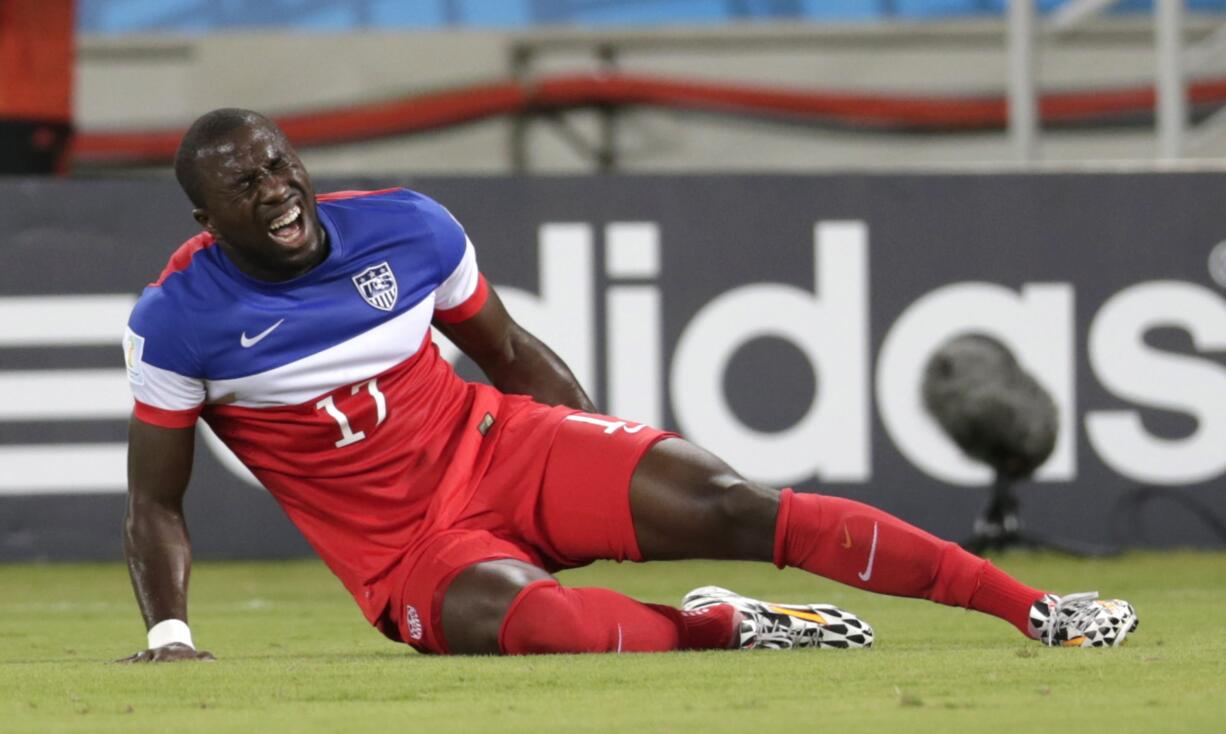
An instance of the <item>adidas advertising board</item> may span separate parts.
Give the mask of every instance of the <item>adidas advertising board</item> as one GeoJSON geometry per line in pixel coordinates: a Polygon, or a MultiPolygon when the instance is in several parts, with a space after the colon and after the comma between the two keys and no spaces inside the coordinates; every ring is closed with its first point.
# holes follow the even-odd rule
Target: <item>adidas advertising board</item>
{"type": "MultiPolygon", "coordinates": [[[[1019,492],[1026,525],[1045,534],[1103,543],[1210,546],[1222,544],[1205,518],[1226,517],[1226,227],[1226,175],[1207,174],[1117,174],[558,178],[316,182],[318,191],[406,184],[443,202],[468,229],[481,265],[516,318],[561,354],[601,408],[626,419],[677,429],[756,480],[867,500],[939,534],[957,538],[968,533],[991,478],[987,469],[964,458],[923,409],[919,388],[927,359],[946,340],[965,331],[987,332],[1009,346],[1056,401],[1062,427],[1052,456],[1019,492]]],[[[173,249],[194,232],[187,202],[171,182],[0,182],[0,559],[116,557],[125,483],[125,423],[132,404],[126,384],[144,346],[123,328],[139,290],[159,273],[173,249]]],[[[186,510],[200,557],[300,555],[310,551],[270,500],[205,427],[186,510]]],[[[395,297],[395,273],[353,273],[355,288],[374,305],[395,297]]],[[[444,344],[463,375],[476,378],[473,366],[444,344]]],[[[254,324],[234,341],[257,338],[269,324],[254,324]]]]}

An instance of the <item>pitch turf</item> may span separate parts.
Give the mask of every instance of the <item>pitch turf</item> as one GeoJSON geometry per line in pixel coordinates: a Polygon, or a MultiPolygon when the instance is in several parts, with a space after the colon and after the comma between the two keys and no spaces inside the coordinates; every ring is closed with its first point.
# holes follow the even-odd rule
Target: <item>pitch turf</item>
{"type": "Polygon", "coordinates": [[[135,650],[144,638],[124,570],[120,565],[0,565],[0,732],[422,731],[572,732],[737,732],[754,731],[891,732],[1012,731],[1226,732],[1226,554],[1134,554],[1115,560],[1081,561],[1045,555],[1012,555],[997,560],[1004,568],[1037,584],[1068,592],[1098,588],[1135,602],[1142,626],[1125,647],[1113,650],[1045,649],[1024,640],[998,620],[923,602],[877,597],[789,571],[751,564],[682,563],[641,566],[602,565],[563,574],[572,585],[607,585],[651,601],[675,603],[691,586],[714,583],[776,601],[822,601],[845,605],[876,625],[879,646],[871,651],[714,652],[643,655],[558,656],[512,659],[427,657],[385,641],[366,624],[339,585],[318,562],[197,564],[192,584],[192,620],[198,642],[218,655],[219,663],[121,667],[106,662],[135,650]]]}

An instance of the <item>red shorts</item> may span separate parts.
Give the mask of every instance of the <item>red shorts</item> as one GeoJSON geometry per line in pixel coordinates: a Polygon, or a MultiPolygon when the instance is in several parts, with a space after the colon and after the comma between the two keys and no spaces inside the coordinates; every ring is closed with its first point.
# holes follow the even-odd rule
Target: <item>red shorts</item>
{"type": "MultiPolygon", "coordinates": [[[[552,571],[584,565],[598,559],[642,561],[630,513],[629,490],[632,475],[640,459],[653,444],[675,434],[605,416],[577,413],[563,417],[556,432],[514,431],[512,426],[500,440],[489,469],[479,483],[471,502],[447,527],[430,531],[412,547],[395,575],[399,588],[391,588],[390,617],[402,640],[423,652],[448,653],[441,626],[442,599],[447,587],[459,572],[479,562],[498,559],[515,559],[552,571]],[[524,457],[537,457],[525,464],[524,457]]],[[[556,412],[522,420],[557,419],[556,412]]]]}

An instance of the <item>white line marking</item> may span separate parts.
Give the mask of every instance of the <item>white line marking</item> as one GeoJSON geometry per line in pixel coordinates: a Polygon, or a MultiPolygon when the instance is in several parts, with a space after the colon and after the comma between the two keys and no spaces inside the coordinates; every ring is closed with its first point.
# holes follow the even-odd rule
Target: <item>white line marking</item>
{"type": "MultiPolygon", "coordinates": [[[[127,371],[120,369],[4,370],[0,371],[0,421],[77,420],[126,418],[132,411],[133,401],[128,386],[127,371]]],[[[116,348],[116,363],[121,359],[116,348]]]]}
{"type": "Polygon", "coordinates": [[[4,469],[0,474],[0,496],[120,493],[126,492],[126,443],[8,445],[0,447],[0,466],[4,469]]]}
{"type": "Polygon", "coordinates": [[[96,295],[74,295],[6,297],[0,299],[0,344],[6,347],[93,345],[119,345],[130,313],[136,301],[136,296],[129,294],[100,294],[96,295]]]}

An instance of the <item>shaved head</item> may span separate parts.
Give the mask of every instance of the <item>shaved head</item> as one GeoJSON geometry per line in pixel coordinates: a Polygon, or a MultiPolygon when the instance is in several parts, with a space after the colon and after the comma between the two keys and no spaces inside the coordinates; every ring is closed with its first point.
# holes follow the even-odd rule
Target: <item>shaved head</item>
{"type": "Polygon", "coordinates": [[[240,127],[258,125],[274,131],[283,136],[277,125],[260,113],[251,110],[238,108],[219,108],[204,114],[195,121],[184,135],[176,152],[174,168],[177,181],[195,207],[201,207],[204,199],[202,194],[200,177],[197,168],[197,163],[202,153],[219,140],[240,127]]]}

